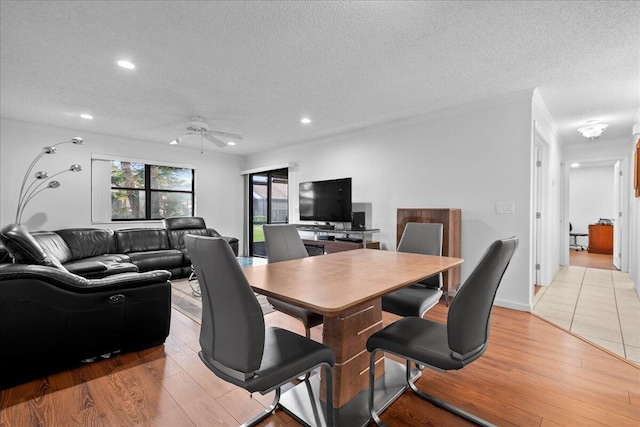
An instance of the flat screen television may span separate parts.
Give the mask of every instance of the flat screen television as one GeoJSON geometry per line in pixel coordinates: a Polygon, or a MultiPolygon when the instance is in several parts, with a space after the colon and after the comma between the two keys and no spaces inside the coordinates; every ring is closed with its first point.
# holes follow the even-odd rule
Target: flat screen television
{"type": "Polygon", "coordinates": [[[308,182],[299,183],[299,202],[300,220],[336,222],[351,222],[352,206],[352,183],[351,178],[338,179],[308,182]]]}

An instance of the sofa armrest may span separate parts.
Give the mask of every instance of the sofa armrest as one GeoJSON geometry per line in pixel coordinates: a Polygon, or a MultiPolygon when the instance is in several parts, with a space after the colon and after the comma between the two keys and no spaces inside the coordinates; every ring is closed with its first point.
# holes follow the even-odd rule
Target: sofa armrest
{"type": "Polygon", "coordinates": [[[207,228],[208,236],[211,237],[218,237],[224,239],[231,247],[236,257],[238,256],[239,248],[239,241],[236,237],[223,236],[214,229],[212,228],[207,228]]]}
{"type": "Polygon", "coordinates": [[[141,273],[122,273],[98,279],[88,279],[69,272],[50,267],[37,265],[13,264],[0,265],[0,281],[4,280],[25,279],[36,279],[49,283],[53,286],[73,292],[80,293],[90,293],[123,289],[159,283],[167,282],[171,276],[170,272],[163,270],[158,270],[141,273]]]}
{"type": "Polygon", "coordinates": [[[237,238],[233,237],[223,236],[219,236],[230,244],[236,244],[240,241],[237,238]]]}
{"type": "Polygon", "coordinates": [[[65,267],[71,273],[83,276],[89,273],[98,273],[105,272],[108,268],[106,264],[102,262],[93,260],[86,260],[88,261],[81,260],[83,261],[78,261],[65,265],[65,267]]]}

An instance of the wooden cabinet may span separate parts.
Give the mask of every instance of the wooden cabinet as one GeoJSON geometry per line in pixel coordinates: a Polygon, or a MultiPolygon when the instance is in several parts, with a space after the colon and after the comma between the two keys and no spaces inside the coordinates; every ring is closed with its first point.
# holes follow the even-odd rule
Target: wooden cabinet
{"type": "MultiPolygon", "coordinates": [[[[319,247],[323,248],[326,254],[351,250],[360,249],[362,248],[362,243],[358,243],[334,240],[320,240],[302,239],[304,244],[315,247],[319,247]]],[[[377,241],[367,241],[367,249],[380,249],[380,243],[377,241]]]]}
{"type": "Polygon", "coordinates": [[[605,254],[613,254],[613,225],[597,224],[591,224],[589,227],[589,245],[588,250],[590,253],[605,254]]]}
{"type": "MultiPolygon", "coordinates": [[[[405,228],[406,223],[410,222],[427,223],[443,223],[443,256],[456,257],[461,257],[461,209],[443,208],[439,209],[421,208],[399,208],[397,211],[397,245],[405,228]]],[[[460,267],[458,266],[443,273],[443,290],[453,297],[460,285],[460,267]]]]}

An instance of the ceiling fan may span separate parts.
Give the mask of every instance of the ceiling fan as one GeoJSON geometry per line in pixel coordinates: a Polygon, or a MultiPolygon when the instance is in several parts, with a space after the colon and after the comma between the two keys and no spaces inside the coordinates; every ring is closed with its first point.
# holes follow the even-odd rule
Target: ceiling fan
{"type": "Polygon", "coordinates": [[[238,134],[211,130],[208,124],[204,122],[202,118],[197,116],[192,118],[185,129],[188,133],[170,142],[170,144],[177,144],[183,142],[187,137],[200,135],[201,139],[201,146],[203,138],[209,141],[219,147],[223,148],[229,145],[235,145],[235,140],[243,140],[242,136],[238,134]],[[219,136],[231,139],[232,141],[224,142],[216,137],[219,136]]]}

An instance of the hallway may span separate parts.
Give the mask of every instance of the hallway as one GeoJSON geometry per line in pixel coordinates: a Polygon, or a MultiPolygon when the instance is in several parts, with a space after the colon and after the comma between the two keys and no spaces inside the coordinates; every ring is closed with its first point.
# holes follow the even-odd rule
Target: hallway
{"type": "Polygon", "coordinates": [[[612,269],[593,268],[588,266],[573,265],[562,267],[549,287],[542,287],[535,295],[533,313],[606,349],[637,364],[640,364],[640,300],[634,288],[634,284],[628,274],[612,269]]]}

